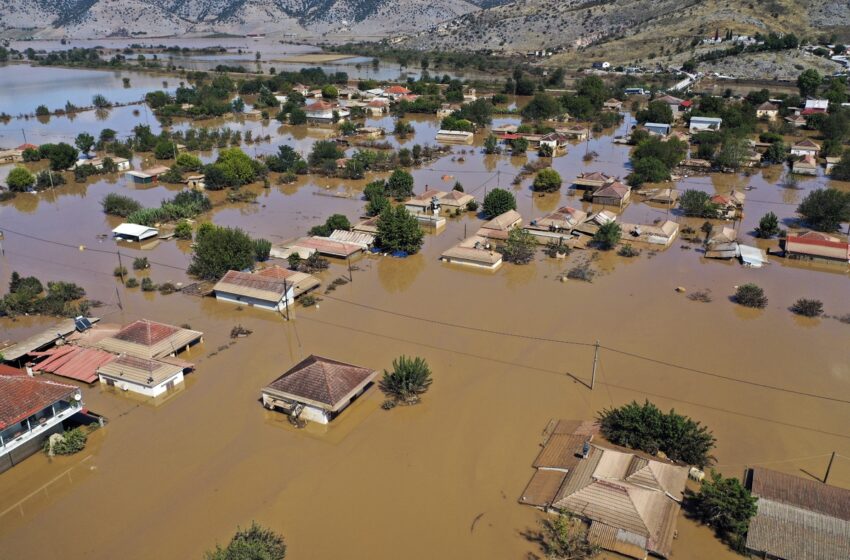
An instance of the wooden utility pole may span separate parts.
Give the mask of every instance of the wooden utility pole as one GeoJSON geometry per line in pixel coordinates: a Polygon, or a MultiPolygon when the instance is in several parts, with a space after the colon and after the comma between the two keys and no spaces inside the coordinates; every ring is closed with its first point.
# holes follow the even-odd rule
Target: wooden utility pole
{"type": "Polygon", "coordinates": [[[590,387],[592,391],[594,389],[597,369],[598,362],[599,342],[598,339],[595,343],[594,356],[592,372],[591,386],[590,387]]]}
{"type": "Polygon", "coordinates": [[[120,251],[117,252],[119,264],[119,273],[121,280],[122,284],[125,284],[124,271],[125,270],[122,263],[121,255],[120,251]]]}
{"type": "MultiPolygon", "coordinates": [[[[287,282],[285,278],[283,279],[284,287],[284,299],[286,314],[286,318],[288,322],[290,319],[289,309],[288,302],[288,291],[287,282]]],[[[294,288],[293,290],[293,295],[294,293],[294,288]]]]}
{"type": "Polygon", "coordinates": [[[831,468],[836,454],[835,451],[833,451],[830,458],[824,478],[823,482],[825,485],[828,481],[828,478],[830,474],[831,468]]]}

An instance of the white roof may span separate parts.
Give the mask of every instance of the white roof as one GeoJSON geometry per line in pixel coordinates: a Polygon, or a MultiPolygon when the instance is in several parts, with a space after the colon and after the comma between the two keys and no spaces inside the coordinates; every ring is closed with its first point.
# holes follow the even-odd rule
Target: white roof
{"type": "Polygon", "coordinates": [[[114,236],[123,236],[136,237],[140,239],[144,239],[158,235],[158,229],[137,224],[124,223],[112,230],[114,236]]]}
{"type": "Polygon", "coordinates": [[[695,122],[716,123],[721,123],[723,118],[716,117],[694,116],[691,117],[691,122],[697,121],[695,122]]]}
{"type": "Polygon", "coordinates": [[[828,109],[829,101],[825,99],[807,99],[805,103],[805,108],[808,109],[824,109],[824,110],[828,109]]]}
{"type": "Polygon", "coordinates": [[[739,253],[743,264],[756,268],[760,267],[764,264],[768,262],[767,257],[764,251],[756,247],[740,244],[738,246],[739,253]]]}

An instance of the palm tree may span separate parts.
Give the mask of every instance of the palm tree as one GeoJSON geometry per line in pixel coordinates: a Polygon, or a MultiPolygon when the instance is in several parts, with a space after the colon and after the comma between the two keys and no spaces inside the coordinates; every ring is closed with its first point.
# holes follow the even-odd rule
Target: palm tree
{"type": "Polygon", "coordinates": [[[402,356],[393,361],[393,370],[389,372],[385,370],[379,385],[382,391],[389,397],[404,404],[414,404],[418,402],[421,395],[427,391],[432,382],[430,369],[425,360],[419,357],[411,358],[402,356]]]}

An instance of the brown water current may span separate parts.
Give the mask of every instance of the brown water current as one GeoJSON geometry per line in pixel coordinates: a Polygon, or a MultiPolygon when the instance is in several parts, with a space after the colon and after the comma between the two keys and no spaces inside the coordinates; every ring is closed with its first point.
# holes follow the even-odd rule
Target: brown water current
{"type": "MultiPolygon", "coordinates": [[[[0,203],[0,229],[6,231],[0,263],[0,286],[6,286],[11,271],[77,282],[104,305],[93,312],[107,323],[122,323],[143,317],[202,330],[206,339],[185,357],[198,365],[183,389],[154,404],[95,387],[82,387],[86,406],[110,419],[80,455],[64,458],[32,457],[0,476],[0,560],[61,557],[68,559],[195,558],[254,519],[285,534],[291,558],[524,558],[536,549],[521,534],[536,525],[541,513],[516,502],[527,482],[549,418],[593,418],[601,409],[646,398],[708,424],[717,438],[716,465],[725,475],[740,476],[747,465],[762,465],[803,476],[822,476],[832,450],[850,458],[850,326],[831,318],[799,320],[786,309],[799,297],[818,297],[830,315],[850,314],[847,267],[791,264],[776,256],[762,270],[703,259],[696,246],[677,240],[670,248],[629,259],[603,253],[592,261],[601,274],[591,283],[557,281],[556,276],[593,253],[578,250],[565,261],[539,257],[528,266],[506,265],[496,273],[474,272],[438,261],[440,254],[482,223],[472,215],[451,219],[443,231],[428,234],[422,252],[405,260],[369,255],[354,260],[353,281],[325,295],[315,308],[296,307],[289,323],[276,314],[178,294],[166,296],[124,288],[114,277],[116,243],[100,238],[120,221],[102,214],[99,202],[107,192],[122,192],[149,206],[175,194],[176,186],[135,186],[117,176],[0,203]],[[423,356],[434,371],[434,384],[420,405],[383,411],[381,393],[374,387],[328,427],[293,428],[282,414],[266,411],[259,402],[260,388],[311,353],[382,370],[401,354],[423,356]],[[737,284],[761,284],[770,300],[765,310],[747,310],[727,301],[737,284]],[[712,303],[696,303],[674,289],[711,289],[712,303]],[[595,389],[588,390],[595,340],[603,347],[595,389]],[[240,323],[254,334],[231,342],[230,329],[240,323]],[[12,231],[67,245],[39,241],[12,231]]],[[[257,204],[218,204],[206,218],[277,242],[299,236],[334,212],[356,219],[364,208],[359,195],[365,183],[307,177],[292,185],[255,186],[257,204]],[[327,189],[352,193],[352,198],[316,196],[327,189]]],[[[454,147],[454,153],[413,171],[418,193],[427,185],[448,190],[457,179],[479,199],[496,185],[514,190],[525,222],[565,205],[589,207],[565,187],[554,195],[532,196],[529,179],[514,187],[510,182],[526,159],[480,154],[481,136],[474,147],[454,147]]],[[[678,185],[714,193],[750,186],[739,239],[776,248],[777,241],[754,241],[750,232],[767,210],[789,220],[802,196],[817,186],[849,187],[819,177],[800,182],[800,191],[781,188],[781,171],[766,169],[744,174],[686,177],[678,185]]],[[[553,164],[567,182],[583,170],[627,175],[628,147],[611,143],[624,127],[574,146],[553,164]],[[586,149],[598,152],[594,162],[581,161],[586,149]]],[[[169,241],[144,249],[121,246],[125,266],[137,255],[154,261],[148,274],[156,282],[187,282],[188,244],[169,241]]],[[[700,559],[736,558],[706,530],[681,517],[673,558],[700,559]]],[[[306,151],[321,131],[266,125],[273,141],[256,149],[271,152],[282,142],[306,151]]],[[[51,325],[49,318],[0,319],[0,339],[18,339],[51,325]]],[[[433,143],[438,124],[432,117],[410,117],[416,132],[401,145],[433,143]]],[[[663,207],[634,203],[623,212],[623,220],[646,223],[669,214],[663,207]]],[[[838,458],[829,483],[850,488],[850,461],[838,458]]],[[[348,272],[341,261],[320,275],[324,285],[348,272]]],[[[131,127],[145,117],[122,113],[122,127],[131,127]]],[[[368,121],[391,129],[391,119],[368,121]]]]}

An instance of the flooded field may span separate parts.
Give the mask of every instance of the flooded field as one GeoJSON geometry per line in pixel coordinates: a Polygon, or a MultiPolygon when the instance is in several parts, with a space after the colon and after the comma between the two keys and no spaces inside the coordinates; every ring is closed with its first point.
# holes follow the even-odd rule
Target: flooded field
{"type": "MultiPolygon", "coordinates": [[[[647,398],[708,424],[717,437],[716,468],[728,476],[740,476],[747,465],[760,465],[804,476],[822,476],[831,451],[850,457],[850,326],[830,318],[800,319],[787,310],[798,297],[818,297],[830,316],[850,313],[848,268],[791,264],[776,256],[761,270],[704,259],[696,246],[677,239],[670,248],[629,259],[602,253],[592,261],[600,273],[592,283],[556,281],[556,276],[593,253],[577,250],[565,261],[539,256],[527,266],[506,265],[496,273],[474,272],[438,261],[439,255],[482,223],[471,214],[451,219],[444,230],[427,234],[422,253],[403,259],[368,255],[354,260],[353,281],[325,295],[316,308],[297,308],[288,324],[275,314],[180,294],[165,296],[126,288],[114,278],[116,242],[101,238],[121,221],[102,213],[99,202],[108,192],[121,192],[149,206],[175,194],[179,186],[135,186],[119,175],[0,202],[0,227],[4,232],[0,279],[4,291],[12,272],[77,282],[104,304],[93,313],[109,324],[147,318],[203,330],[205,341],[187,357],[197,364],[184,389],[153,405],[96,386],[82,388],[86,406],[110,419],[80,455],[52,460],[38,454],[0,476],[0,560],[62,556],[68,559],[195,558],[254,519],[285,534],[292,558],[524,558],[536,548],[522,536],[541,516],[535,509],[517,504],[549,418],[593,418],[601,409],[647,398]],[[328,427],[293,428],[282,414],[266,411],[259,402],[260,388],[311,353],[382,370],[401,354],[425,357],[434,372],[434,384],[420,405],[383,411],[381,393],[374,387],[328,427]],[[745,309],[728,301],[735,285],[757,281],[771,301],[765,310],[745,309]],[[674,291],[711,289],[712,303],[697,303],[674,291]],[[595,340],[602,344],[595,390],[588,390],[595,340]],[[238,323],[254,333],[235,342],[228,335],[238,323]]],[[[362,182],[304,177],[292,185],[255,186],[257,204],[226,204],[222,192],[210,194],[218,204],[205,218],[276,242],[299,236],[335,212],[356,220],[365,207],[359,193],[372,175],[362,182]],[[350,193],[351,198],[318,196],[328,190],[350,193]]],[[[483,138],[413,172],[417,193],[429,186],[447,190],[458,180],[479,200],[496,185],[514,190],[525,223],[563,206],[591,207],[568,189],[543,197],[530,192],[530,178],[515,186],[511,181],[528,158],[482,155],[483,138]]],[[[742,241],[776,248],[778,242],[753,240],[751,230],[768,210],[788,220],[806,193],[818,186],[850,187],[818,176],[785,190],[780,168],[766,168],[750,174],[684,177],[677,186],[721,193],[750,186],[743,220],[735,225],[742,241]]],[[[574,146],[553,164],[567,182],[584,170],[626,176],[629,148],[612,142],[626,125],[574,146]]],[[[48,122],[14,120],[0,127],[2,141],[23,130],[67,140],[81,131],[128,130],[152,117],[126,107],[111,110],[104,120],[53,118],[48,122]]],[[[189,244],[167,240],[148,248],[119,246],[124,260],[147,255],[153,282],[188,282],[189,244]]],[[[272,135],[272,142],[242,147],[249,153],[269,153],[285,142],[306,154],[325,130],[228,120],[193,125],[228,126],[272,135]]],[[[673,558],[701,560],[735,558],[708,530],[681,518],[673,558]]],[[[0,339],[20,339],[51,324],[47,318],[0,319],[0,339]]],[[[624,221],[650,223],[657,217],[688,221],[665,207],[632,202],[621,215],[624,221]]],[[[393,145],[433,144],[439,123],[432,117],[410,116],[415,133],[393,145]]],[[[835,459],[829,483],[850,488],[850,460],[835,459]]],[[[341,261],[320,275],[325,286],[348,271],[341,261]]],[[[366,123],[392,129],[392,119],[368,119],[366,123]]],[[[121,90],[120,78],[107,94],[121,90]]]]}

